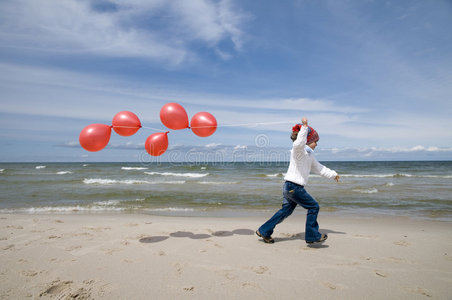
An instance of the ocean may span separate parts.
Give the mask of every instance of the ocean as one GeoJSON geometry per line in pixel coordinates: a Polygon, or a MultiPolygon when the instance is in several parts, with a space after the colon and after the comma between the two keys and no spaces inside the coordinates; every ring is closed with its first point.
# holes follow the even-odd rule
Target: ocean
{"type": "MultiPolygon", "coordinates": [[[[287,162],[237,162],[233,163],[25,163],[0,163],[0,213],[138,213],[177,216],[269,216],[281,206],[283,178],[288,166],[287,162]]],[[[321,214],[345,214],[405,216],[452,221],[452,161],[410,161],[389,162],[322,162],[328,167],[337,171],[341,177],[340,183],[312,174],[306,189],[321,205],[321,214]]],[[[296,208],[297,213],[305,214],[304,208],[296,208]]]]}

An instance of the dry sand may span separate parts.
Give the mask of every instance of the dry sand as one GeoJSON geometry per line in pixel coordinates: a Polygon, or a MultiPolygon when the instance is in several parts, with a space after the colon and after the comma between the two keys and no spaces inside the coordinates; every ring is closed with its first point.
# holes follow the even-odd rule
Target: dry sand
{"type": "Polygon", "coordinates": [[[397,217],[353,217],[320,215],[321,231],[329,234],[327,242],[320,246],[308,247],[304,240],[304,216],[292,216],[277,227],[274,236],[276,244],[265,244],[253,232],[266,218],[251,218],[166,217],[134,214],[44,215],[2,214],[0,218],[0,299],[245,299],[452,299],[452,223],[419,220],[397,217]]]}

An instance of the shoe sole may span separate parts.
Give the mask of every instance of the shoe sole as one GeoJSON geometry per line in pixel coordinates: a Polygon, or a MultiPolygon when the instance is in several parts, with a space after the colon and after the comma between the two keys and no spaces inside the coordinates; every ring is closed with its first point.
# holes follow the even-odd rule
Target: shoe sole
{"type": "Polygon", "coordinates": [[[325,242],[328,238],[327,234],[326,236],[325,234],[324,238],[317,241],[314,241],[310,242],[306,241],[307,244],[317,244],[325,242]]]}
{"type": "Polygon", "coordinates": [[[274,240],[271,238],[267,238],[262,236],[258,230],[255,232],[257,236],[261,237],[265,243],[269,243],[270,244],[274,243],[274,240]]]}

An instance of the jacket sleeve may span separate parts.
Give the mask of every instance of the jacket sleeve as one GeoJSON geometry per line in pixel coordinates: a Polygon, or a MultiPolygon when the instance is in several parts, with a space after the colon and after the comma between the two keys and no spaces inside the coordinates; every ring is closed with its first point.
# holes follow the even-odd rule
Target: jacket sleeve
{"type": "Polygon", "coordinates": [[[314,172],[324,177],[328,178],[333,179],[338,175],[336,171],[332,170],[321,164],[315,159],[314,160],[312,166],[313,167],[311,167],[314,172]]]}
{"type": "Polygon", "coordinates": [[[304,150],[305,144],[306,146],[308,131],[308,127],[306,126],[302,126],[298,134],[297,138],[294,142],[293,145],[293,149],[296,150],[300,150],[298,149],[304,150]]]}
{"type": "Polygon", "coordinates": [[[306,140],[307,142],[308,127],[304,126],[302,126],[298,134],[297,139],[293,142],[292,153],[296,159],[297,160],[301,159],[303,157],[307,154],[305,150],[306,140]]]}

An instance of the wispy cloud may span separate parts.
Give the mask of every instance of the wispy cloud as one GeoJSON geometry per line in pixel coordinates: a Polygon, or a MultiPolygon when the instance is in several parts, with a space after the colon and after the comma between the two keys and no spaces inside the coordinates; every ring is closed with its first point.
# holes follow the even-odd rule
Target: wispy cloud
{"type": "Polygon", "coordinates": [[[236,51],[241,49],[243,42],[243,33],[241,26],[249,17],[237,10],[228,0],[218,2],[206,0],[192,1],[137,1],[133,0],[123,1],[86,1],[66,0],[56,1],[34,0],[18,0],[16,1],[1,1],[0,6],[0,42],[4,47],[69,54],[86,53],[123,57],[138,57],[167,62],[173,66],[192,59],[196,54],[191,49],[191,43],[195,41],[206,43],[214,52],[221,51],[225,55],[228,50],[220,48],[220,42],[230,39],[236,51]]]}
{"type": "MultiPolygon", "coordinates": [[[[48,68],[22,66],[10,64],[0,64],[0,85],[5,100],[0,108],[0,112],[7,113],[98,120],[98,122],[109,120],[120,110],[129,110],[135,112],[144,123],[160,123],[158,112],[164,103],[171,102],[182,102],[190,116],[201,110],[210,112],[217,118],[219,127],[244,128],[251,130],[286,132],[304,116],[308,117],[312,126],[318,130],[322,137],[326,135],[371,143],[394,142],[406,146],[429,140],[445,140],[452,138],[452,132],[448,129],[452,124],[452,120],[442,115],[425,115],[412,111],[396,111],[386,114],[365,107],[346,105],[327,99],[292,98],[257,99],[246,95],[242,97],[199,92],[193,93],[187,89],[177,88],[171,84],[155,86],[146,83],[145,88],[142,82],[108,75],[48,68]],[[30,105],[30,98],[40,105],[34,106],[30,105]]],[[[436,142],[437,147],[445,144],[436,142]]]]}
{"type": "MultiPolygon", "coordinates": [[[[176,144],[169,147],[164,157],[149,157],[144,151],[144,144],[128,142],[121,144],[117,143],[108,145],[105,151],[114,150],[129,150],[138,151],[143,159],[153,161],[168,161],[166,160],[197,162],[208,161],[224,162],[245,161],[251,162],[264,161],[290,161],[290,148],[286,147],[274,147],[267,145],[263,146],[259,145],[226,145],[218,143],[211,143],[203,145],[190,145],[176,144]]],[[[316,149],[316,155],[319,160],[337,161],[344,160],[377,160],[381,159],[390,160],[404,160],[417,159],[421,157],[440,160],[443,159],[447,160],[451,158],[452,154],[452,147],[439,147],[418,145],[413,147],[369,147],[357,148],[353,147],[333,148],[320,148],[316,149]]],[[[56,147],[78,148],[82,147],[76,141],[55,145],[56,147]]]]}

